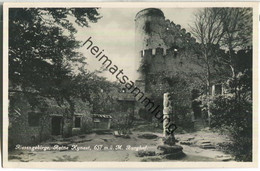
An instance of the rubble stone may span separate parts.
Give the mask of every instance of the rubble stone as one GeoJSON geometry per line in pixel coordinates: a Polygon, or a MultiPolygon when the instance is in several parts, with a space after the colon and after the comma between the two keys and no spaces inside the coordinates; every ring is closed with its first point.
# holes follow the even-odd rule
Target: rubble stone
{"type": "Polygon", "coordinates": [[[143,135],[139,135],[138,138],[150,139],[154,139],[158,137],[157,135],[151,134],[141,134],[143,135]]]}
{"type": "Polygon", "coordinates": [[[161,145],[156,148],[162,151],[162,154],[174,154],[180,152],[182,152],[183,149],[184,148],[178,145],[171,146],[167,145],[161,145]]]}
{"type": "Polygon", "coordinates": [[[151,156],[155,156],[156,155],[155,151],[147,151],[141,150],[137,152],[136,155],[138,157],[151,156]]]}
{"type": "Polygon", "coordinates": [[[176,140],[174,136],[173,135],[169,135],[163,138],[163,143],[167,145],[174,146],[176,142],[176,140]]]}
{"type": "Polygon", "coordinates": [[[181,141],[180,144],[185,145],[192,145],[194,143],[190,141],[181,141]]]}

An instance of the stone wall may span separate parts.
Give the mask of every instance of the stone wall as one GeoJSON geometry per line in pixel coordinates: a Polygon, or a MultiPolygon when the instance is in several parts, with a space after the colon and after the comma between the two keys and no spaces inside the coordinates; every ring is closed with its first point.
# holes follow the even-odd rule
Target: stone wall
{"type": "Polygon", "coordinates": [[[17,95],[16,98],[15,106],[15,110],[11,110],[9,113],[9,125],[9,133],[8,131],[9,137],[9,147],[12,147],[18,144],[25,145],[29,145],[36,144],[48,138],[51,134],[50,121],[50,117],[37,108],[32,108],[29,103],[25,100],[23,95],[17,95]],[[37,126],[30,126],[28,120],[29,115],[27,115],[31,112],[35,112],[38,116],[39,114],[39,125],[37,126]]]}
{"type": "Polygon", "coordinates": [[[191,95],[191,91],[194,89],[201,89],[205,83],[201,78],[203,72],[204,72],[198,59],[200,58],[196,51],[199,45],[194,37],[179,25],[169,20],[165,19],[163,12],[159,9],[149,8],[138,12],[135,19],[136,29],[136,53],[139,58],[138,63],[139,61],[139,80],[136,82],[142,82],[140,89],[145,90],[145,94],[158,105],[162,106],[162,98],[164,93],[176,91],[174,96],[176,103],[174,104],[175,110],[179,115],[192,113],[191,102],[192,104],[191,95]]]}
{"type": "MultiPolygon", "coordinates": [[[[27,98],[21,93],[17,93],[13,94],[10,94],[10,103],[12,103],[12,108],[9,109],[9,147],[13,147],[18,144],[25,145],[31,145],[38,144],[43,141],[49,138],[52,134],[52,116],[57,116],[62,117],[68,112],[67,108],[69,107],[67,103],[65,103],[62,105],[58,105],[54,99],[46,98],[40,96],[36,98],[38,98],[40,104],[33,106],[29,103],[27,98]],[[39,123],[37,126],[33,125],[33,126],[29,124],[29,113],[36,113],[39,118],[39,123]]],[[[80,116],[81,120],[80,133],[85,133],[91,131],[92,127],[92,120],[90,112],[90,104],[83,102],[79,99],[74,99],[76,104],[75,105],[75,115],[73,119],[73,127],[75,127],[75,116],[80,116]]],[[[64,118],[62,121],[64,125],[64,118]]],[[[64,126],[62,129],[64,130],[64,126]]]]}
{"type": "Polygon", "coordinates": [[[186,76],[190,76],[199,75],[202,71],[197,62],[198,56],[194,50],[199,45],[196,41],[196,39],[192,37],[190,33],[186,32],[186,30],[179,25],[165,19],[163,12],[159,9],[153,8],[150,8],[139,11],[135,17],[136,37],[136,53],[139,57],[139,80],[145,81],[144,88],[146,93],[158,93],[163,94],[169,86],[165,77],[167,77],[170,79],[177,74],[186,74],[186,76]]]}

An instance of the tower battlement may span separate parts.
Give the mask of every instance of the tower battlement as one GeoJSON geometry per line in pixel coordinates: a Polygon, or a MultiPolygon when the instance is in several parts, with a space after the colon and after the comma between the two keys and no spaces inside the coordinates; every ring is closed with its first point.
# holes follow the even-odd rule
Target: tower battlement
{"type": "Polygon", "coordinates": [[[142,50],[162,48],[165,49],[169,49],[173,47],[174,46],[183,47],[184,44],[191,43],[191,44],[196,43],[196,39],[192,37],[190,33],[186,31],[186,29],[181,27],[179,24],[176,24],[168,19],[165,19],[163,12],[159,9],[153,8],[150,8],[142,10],[136,14],[135,20],[136,30],[135,28],[136,34],[136,51],[138,52],[142,50]]]}
{"type": "Polygon", "coordinates": [[[146,56],[167,56],[172,55],[178,51],[178,50],[173,48],[165,49],[167,48],[163,48],[157,47],[159,48],[152,49],[148,49],[142,50],[140,51],[140,55],[142,58],[146,56]]]}
{"type": "Polygon", "coordinates": [[[176,69],[171,68],[173,67],[177,68],[184,65],[188,63],[188,58],[195,55],[193,49],[197,46],[196,39],[190,35],[192,34],[188,32],[183,28],[179,25],[168,19],[165,19],[163,12],[159,9],[153,8],[149,8],[140,11],[136,14],[135,21],[136,40],[135,42],[136,50],[136,54],[139,58],[138,64],[136,64],[140,66],[138,71],[141,68],[146,71],[149,70],[149,72],[140,72],[139,79],[148,78],[144,75],[159,73],[167,69],[171,71],[176,69]],[[139,62],[145,62],[145,65],[142,63],[139,62]]]}

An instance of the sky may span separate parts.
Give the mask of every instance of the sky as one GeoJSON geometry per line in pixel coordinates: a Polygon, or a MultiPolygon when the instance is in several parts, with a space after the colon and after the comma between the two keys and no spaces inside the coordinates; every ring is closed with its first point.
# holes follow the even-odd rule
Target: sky
{"type": "MultiPolygon", "coordinates": [[[[90,27],[84,28],[77,26],[78,32],[75,38],[81,41],[86,41],[90,36],[94,46],[95,45],[98,46],[100,50],[104,49],[103,55],[104,54],[113,61],[113,64],[117,65],[121,69],[123,69],[124,74],[128,76],[131,80],[135,80],[138,76],[135,65],[136,58],[139,58],[135,54],[135,24],[134,20],[136,13],[143,9],[139,8],[104,8],[98,10],[102,18],[96,23],[90,23],[90,27]]],[[[176,24],[179,24],[189,32],[189,25],[192,24],[193,14],[199,9],[191,8],[161,8],[165,16],[165,19],[168,19],[176,24]]],[[[87,59],[88,64],[88,68],[93,71],[94,70],[98,70],[103,64],[95,58],[84,46],[79,52],[82,52],[87,59]]],[[[116,81],[115,76],[108,72],[109,71],[105,71],[101,74],[111,81],[116,81]]]]}

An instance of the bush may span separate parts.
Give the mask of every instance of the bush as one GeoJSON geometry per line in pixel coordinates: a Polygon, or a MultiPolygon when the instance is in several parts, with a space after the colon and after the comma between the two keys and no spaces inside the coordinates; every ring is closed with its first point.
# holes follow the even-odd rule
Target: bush
{"type": "Polygon", "coordinates": [[[202,102],[202,107],[203,111],[209,110],[211,114],[210,118],[211,120],[210,126],[219,130],[227,130],[231,137],[232,143],[228,145],[227,150],[235,156],[236,160],[241,161],[252,161],[252,89],[251,85],[252,79],[250,71],[246,70],[244,73],[240,73],[235,77],[228,80],[226,84],[226,94],[222,95],[206,97],[208,96],[199,97],[202,102]]]}
{"type": "Polygon", "coordinates": [[[224,128],[227,129],[231,137],[233,143],[229,145],[228,149],[236,158],[236,160],[248,161],[252,161],[252,104],[248,101],[237,101],[234,96],[219,96],[214,99],[210,105],[211,117],[211,127],[220,129],[224,128]]]}
{"type": "Polygon", "coordinates": [[[113,115],[111,114],[113,118],[112,121],[111,125],[111,129],[116,130],[120,133],[125,134],[130,134],[131,132],[130,130],[133,126],[133,117],[131,113],[129,115],[129,112],[120,112],[116,113],[116,115],[113,115]]]}

